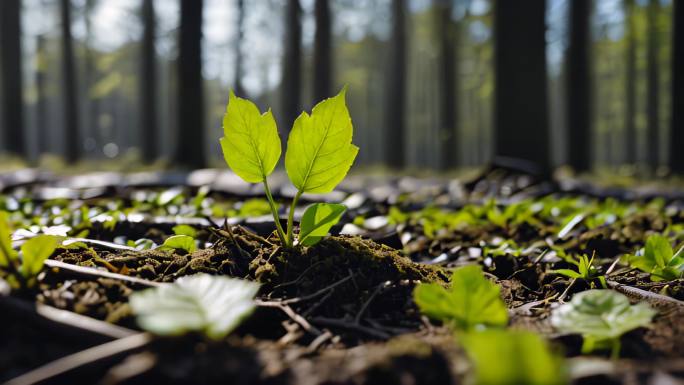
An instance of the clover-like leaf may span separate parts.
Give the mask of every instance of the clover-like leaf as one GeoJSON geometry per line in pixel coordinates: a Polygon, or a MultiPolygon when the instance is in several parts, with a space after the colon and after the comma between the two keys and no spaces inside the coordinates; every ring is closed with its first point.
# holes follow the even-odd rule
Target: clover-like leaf
{"type": "Polygon", "coordinates": [[[539,336],[531,332],[498,330],[487,330],[465,334],[459,338],[468,356],[475,366],[475,385],[516,385],[520,384],[535,385],[558,385],[567,383],[567,373],[563,365],[562,358],[552,352],[547,343],[539,336]]]}
{"type": "Polygon", "coordinates": [[[277,130],[276,124],[270,109],[262,115],[255,104],[248,100],[237,97],[231,90],[227,109],[223,120],[224,136],[220,140],[224,157],[229,167],[244,180],[251,183],[263,182],[273,171],[281,155],[281,142],[277,130]]]}
{"type": "Polygon", "coordinates": [[[163,249],[178,249],[186,251],[187,253],[191,253],[196,250],[195,239],[187,235],[175,235],[168,238],[164,241],[164,243],[158,248],[163,249]]]}
{"type": "Polygon", "coordinates": [[[246,317],[250,315],[255,307],[254,297],[259,289],[258,283],[240,279],[200,274],[180,278],[173,283],[133,293],[129,300],[132,310],[137,316],[137,321],[142,328],[158,335],[179,335],[189,332],[200,332],[213,339],[219,339],[224,337],[238,326],[246,317]]]}
{"type": "Polygon", "coordinates": [[[41,271],[46,260],[49,258],[60,243],[58,237],[50,235],[38,235],[28,240],[21,246],[22,258],[21,272],[24,277],[28,278],[35,277],[41,271]]]}
{"type": "Polygon", "coordinates": [[[302,219],[300,226],[299,243],[306,246],[311,246],[319,242],[323,237],[327,235],[331,227],[335,225],[340,219],[347,208],[341,204],[316,203],[307,207],[302,219]]]}
{"type": "Polygon", "coordinates": [[[11,263],[17,259],[17,255],[16,251],[12,248],[11,235],[11,230],[9,224],[9,217],[7,212],[0,211],[0,267],[9,267],[10,263],[11,263]]]}
{"type": "Polygon", "coordinates": [[[508,321],[508,315],[506,307],[500,296],[500,290],[498,286],[485,278],[479,265],[470,265],[455,269],[451,279],[451,286],[448,290],[435,283],[419,284],[414,291],[414,299],[422,313],[431,318],[439,320],[463,330],[471,330],[478,326],[505,326],[508,321]]]}
{"type": "Polygon", "coordinates": [[[561,306],[552,313],[551,322],[559,331],[566,333],[581,334],[585,340],[583,351],[587,353],[599,347],[607,347],[606,342],[615,341],[623,334],[636,328],[649,325],[656,312],[646,304],[642,303],[631,305],[627,297],[612,290],[588,290],[575,295],[570,302],[561,306]]]}
{"type": "Polygon", "coordinates": [[[304,112],[296,119],[288,139],[285,160],[285,167],[290,180],[299,191],[309,193],[327,193],[332,191],[342,180],[348,172],[357,154],[359,149],[351,143],[353,132],[352,122],[345,101],[346,87],[336,96],[325,100],[317,104],[313,109],[311,115],[304,112]]]}

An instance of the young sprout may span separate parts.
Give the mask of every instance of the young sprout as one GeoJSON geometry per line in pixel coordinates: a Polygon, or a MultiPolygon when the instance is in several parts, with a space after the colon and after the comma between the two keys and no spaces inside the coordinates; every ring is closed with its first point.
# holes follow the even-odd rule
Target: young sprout
{"type": "Polygon", "coordinates": [[[680,246],[675,253],[668,239],[661,235],[656,234],[648,238],[644,249],[640,250],[636,255],[630,255],[623,257],[631,266],[650,274],[651,281],[656,281],[671,280],[679,278],[684,274],[684,246],[680,246]]]}
{"type": "MultiPolygon", "coordinates": [[[[345,101],[346,87],[338,94],[317,104],[310,115],[304,112],[296,119],[289,135],[285,157],[285,167],[289,178],[297,190],[290,207],[286,229],[282,227],[276,204],[266,178],[274,171],[281,155],[281,143],[273,116],[270,110],[262,114],[252,102],[238,97],[231,91],[226,113],[223,121],[224,135],[220,140],[224,157],[229,167],[246,182],[263,184],[281,243],[288,247],[294,246],[294,210],[303,193],[329,193],[343,180],[354,161],[359,149],[351,143],[353,132],[351,120],[345,101]]],[[[311,245],[319,241],[340,218],[346,208],[339,204],[316,203],[307,208],[301,223],[298,244],[311,245]]]]}
{"type": "MultiPolygon", "coordinates": [[[[570,256],[565,256],[563,259],[567,262],[574,265],[577,269],[576,271],[571,269],[560,269],[552,270],[551,273],[562,275],[572,279],[582,279],[591,283],[591,287],[594,288],[594,280],[598,280],[603,288],[607,288],[606,280],[604,275],[600,274],[599,270],[594,266],[595,254],[594,252],[591,258],[584,254],[573,258],[570,256]]],[[[563,258],[564,254],[558,254],[563,258]]]]}

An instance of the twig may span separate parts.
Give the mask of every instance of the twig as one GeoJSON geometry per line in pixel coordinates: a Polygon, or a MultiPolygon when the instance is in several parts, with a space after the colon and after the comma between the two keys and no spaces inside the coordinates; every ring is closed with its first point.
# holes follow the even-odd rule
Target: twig
{"type": "Polygon", "coordinates": [[[568,293],[570,289],[574,284],[576,282],[577,278],[573,278],[568,285],[564,291],[560,296],[557,301],[562,303],[568,294],[568,293]]]}
{"type": "Polygon", "coordinates": [[[324,294],[328,291],[333,289],[349,280],[353,278],[353,274],[352,274],[338,281],[315,292],[311,294],[301,297],[297,297],[280,301],[283,304],[289,304],[296,303],[312,299],[324,294]]]}
{"type": "Polygon", "coordinates": [[[283,311],[289,317],[295,322],[301,326],[304,330],[315,335],[320,335],[322,332],[317,328],[312,325],[303,317],[295,312],[289,305],[285,304],[280,301],[270,301],[256,300],[256,304],[259,306],[277,308],[283,311]]]}
{"type": "Polygon", "coordinates": [[[237,241],[231,228],[232,227],[228,225],[228,222],[227,217],[224,222],[223,228],[224,228],[229,235],[229,236],[231,240],[238,250],[242,256],[247,258],[251,258],[251,255],[244,250],[239,244],[237,241]]]}
{"type": "Polygon", "coordinates": [[[45,265],[51,268],[61,269],[77,275],[94,277],[115,279],[137,285],[148,287],[153,287],[161,285],[161,283],[144,279],[96,269],[93,268],[75,265],[59,261],[49,259],[45,261],[45,265]]]}
{"type": "Polygon", "coordinates": [[[391,283],[389,280],[378,285],[377,286],[371,295],[364,303],[359,311],[355,317],[355,323],[359,324],[362,317],[365,312],[370,304],[375,298],[382,290],[384,288],[390,285],[391,283]]]}
{"type": "Polygon", "coordinates": [[[311,322],[319,324],[326,326],[334,327],[338,327],[359,332],[363,333],[370,336],[381,339],[388,339],[392,336],[384,332],[371,328],[356,324],[357,323],[348,322],[341,319],[333,319],[325,317],[311,317],[311,322]]]}
{"type": "Polygon", "coordinates": [[[670,297],[619,283],[611,280],[606,280],[609,287],[633,299],[645,301],[657,308],[669,308],[676,307],[682,309],[684,308],[684,302],[670,297]]]}

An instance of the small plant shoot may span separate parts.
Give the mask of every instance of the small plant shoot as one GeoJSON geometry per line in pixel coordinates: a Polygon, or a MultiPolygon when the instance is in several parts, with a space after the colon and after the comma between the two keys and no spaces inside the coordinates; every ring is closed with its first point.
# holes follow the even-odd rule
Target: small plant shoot
{"type": "Polygon", "coordinates": [[[610,349],[612,358],[617,359],[621,350],[620,337],[625,333],[636,328],[648,326],[656,312],[646,304],[642,303],[631,305],[627,297],[614,290],[589,290],[576,294],[569,303],[563,305],[554,311],[551,318],[552,324],[560,331],[566,333],[581,334],[584,340],[582,348],[582,353],[587,354],[600,349],[610,349]]]}
{"type": "MultiPolygon", "coordinates": [[[[600,274],[599,269],[594,265],[595,255],[590,258],[586,255],[583,254],[576,257],[576,259],[571,256],[565,256],[564,260],[569,263],[575,266],[578,270],[568,269],[559,269],[553,270],[550,272],[557,274],[573,279],[581,279],[589,282],[592,288],[595,286],[593,281],[598,279],[603,289],[607,288],[606,280],[604,275],[600,274]]],[[[563,257],[565,254],[558,254],[563,257]]]]}
{"type": "Polygon", "coordinates": [[[626,262],[633,267],[650,274],[650,279],[654,281],[673,280],[682,277],[684,270],[684,246],[679,247],[675,253],[669,241],[666,237],[659,235],[652,235],[647,239],[645,247],[635,255],[629,255],[625,257],[626,262]]]}
{"type": "MultiPolygon", "coordinates": [[[[289,179],[298,190],[290,205],[286,230],[282,227],[277,207],[266,179],[274,170],[281,156],[281,143],[274,118],[270,110],[262,114],[253,102],[238,97],[231,91],[226,113],[223,121],[224,135],[220,140],[225,160],[230,168],[245,181],[251,183],[263,183],[278,235],[283,245],[290,247],[295,246],[294,229],[294,210],[303,193],[329,193],[344,179],[355,159],[359,149],[351,143],[353,134],[352,122],[345,101],[346,87],[337,95],[318,103],[313,109],[311,114],[304,112],[296,119],[288,139],[285,157],[285,166],[289,179]]],[[[318,203],[308,207],[303,217],[297,244],[312,246],[323,238],[333,225],[338,222],[345,210],[344,206],[318,203]]]]}
{"type": "Polygon", "coordinates": [[[474,265],[457,268],[451,278],[451,286],[448,290],[436,283],[420,284],[414,289],[414,300],[422,313],[433,319],[441,321],[458,330],[469,331],[481,327],[502,327],[508,324],[508,314],[504,303],[500,296],[500,287],[487,280],[483,274],[480,266],[474,265]]]}

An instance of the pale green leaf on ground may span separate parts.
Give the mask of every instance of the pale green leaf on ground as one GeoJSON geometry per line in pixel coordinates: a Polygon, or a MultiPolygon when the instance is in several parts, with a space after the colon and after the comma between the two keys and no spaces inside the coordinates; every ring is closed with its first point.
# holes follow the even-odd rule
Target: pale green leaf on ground
{"type": "Polygon", "coordinates": [[[288,139],[285,160],[286,172],[294,185],[300,192],[315,193],[327,193],[332,191],[345,177],[354,161],[359,149],[351,143],[353,132],[352,122],[345,101],[346,87],[337,95],[318,103],[313,109],[311,115],[304,112],[295,120],[294,125],[288,139]]]}
{"type": "Polygon", "coordinates": [[[500,296],[500,287],[485,278],[480,267],[476,265],[470,265],[455,269],[451,279],[451,286],[448,290],[435,283],[425,284],[419,284],[414,291],[414,299],[422,313],[431,318],[439,320],[460,330],[470,330],[480,326],[505,326],[508,322],[508,315],[506,307],[500,296]]]}
{"type": "Polygon", "coordinates": [[[17,253],[12,249],[11,235],[11,231],[9,221],[9,217],[8,212],[0,211],[0,267],[8,267],[11,261],[17,260],[17,253]]]}
{"type": "Polygon", "coordinates": [[[21,271],[23,276],[27,278],[35,277],[42,269],[45,261],[49,258],[60,243],[57,237],[49,235],[38,235],[28,240],[21,246],[22,256],[22,260],[21,271]]]}
{"type": "Polygon", "coordinates": [[[184,250],[188,253],[191,253],[196,250],[195,239],[189,236],[185,235],[175,235],[166,239],[164,243],[158,248],[163,249],[177,249],[184,250]]]}
{"type": "Polygon", "coordinates": [[[197,230],[191,226],[185,224],[181,224],[173,227],[173,231],[175,235],[186,235],[195,238],[197,237],[197,230]]]}
{"type": "Polygon", "coordinates": [[[179,278],[173,283],[133,293],[130,298],[129,302],[140,326],[144,329],[158,335],[179,335],[189,332],[200,332],[213,339],[219,339],[224,337],[238,326],[255,308],[254,298],[259,288],[259,284],[241,279],[201,274],[179,278]]]}
{"type": "Polygon", "coordinates": [[[347,208],[341,204],[316,203],[307,208],[303,216],[300,224],[299,243],[306,246],[311,246],[320,241],[323,237],[327,235],[331,227],[335,225],[340,219],[347,208]]]}
{"type": "Polygon", "coordinates": [[[281,143],[274,118],[270,110],[261,114],[255,104],[248,100],[237,97],[231,90],[227,109],[223,121],[224,136],[220,140],[221,145],[225,160],[231,169],[244,180],[251,183],[259,183],[264,181],[267,176],[271,174],[277,164],[281,154],[281,143]]]}

